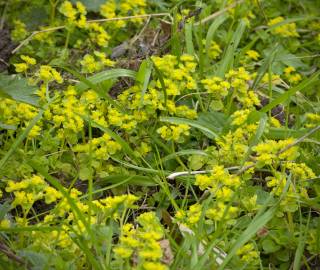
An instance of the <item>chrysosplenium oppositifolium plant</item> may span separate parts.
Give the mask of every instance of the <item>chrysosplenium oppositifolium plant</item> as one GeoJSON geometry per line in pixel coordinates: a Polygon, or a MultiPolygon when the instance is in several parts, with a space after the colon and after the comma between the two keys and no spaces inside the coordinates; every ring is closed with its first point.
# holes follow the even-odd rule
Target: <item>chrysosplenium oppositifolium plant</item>
{"type": "Polygon", "coordinates": [[[5,69],[0,75],[0,232],[0,269],[132,269],[147,270],[182,269],[315,269],[319,266],[320,236],[319,131],[320,127],[319,98],[320,3],[316,1],[245,0],[241,1],[63,1],[15,1],[0,3],[1,14],[0,35],[7,35],[2,48],[9,48],[10,54],[0,53],[5,69]]]}

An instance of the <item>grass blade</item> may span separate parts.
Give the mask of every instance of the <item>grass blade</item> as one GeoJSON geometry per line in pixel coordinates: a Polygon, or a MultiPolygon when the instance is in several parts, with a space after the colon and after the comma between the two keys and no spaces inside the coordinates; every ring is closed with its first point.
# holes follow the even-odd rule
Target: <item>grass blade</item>
{"type": "Polygon", "coordinates": [[[143,106],[144,96],[147,90],[151,76],[153,65],[152,61],[149,60],[151,59],[144,59],[141,64],[138,72],[136,78],[136,83],[140,86],[141,90],[141,99],[140,104],[141,108],[143,106]]]}
{"type": "Polygon", "coordinates": [[[34,117],[26,128],[21,134],[14,142],[11,146],[9,150],[0,161],[0,170],[1,170],[11,156],[17,149],[23,141],[28,135],[31,130],[42,117],[43,113],[44,113],[45,109],[40,109],[39,113],[34,117]]]}
{"type": "Polygon", "coordinates": [[[192,23],[186,23],[185,26],[185,34],[186,50],[187,54],[192,55],[194,55],[195,51],[194,52],[193,37],[193,27],[192,23]]]}
{"type": "Polygon", "coordinates": [[[206,38],[206,49],[207,57],[209,56],[209,52],[210,46],[216,32],[216,31],[219,27],[227,18],[225,15],[221,15],[221,16],[216,18],[212,24],[210,26],[207,33],[206,38]]]}
{"type": "MultiPolygon", "coordinates": [[[[134,79],[136,79],[137,74],[135,71],[126,69],[113,69],[111,70],[107,70],[93,75],[87,78],[87,80],[93,84],[96,84],[101,83],[107,80],[114,79],[121,77],[128,77],[134,79]]],[[[83,82],[78,82],[80,83],[76,84],[76,89],[81,92],[82,92],[90,88],[91,87],[87,84],[83,82]]]]}
{"type": "MultiPolygon", "coordinates": [[[[106,133],[118,143],[120,144],[123,150],[132,160],[137,161],[137,158],[135,153],[128,143],[116,133],[110,129],[99,124],[94,121],[90,120],[93,128],[94,127],[95,127],[106,133]]],[[[87,121],[89,121],[88,117],[82,116],[83,119],[87,121]]]]}
{"type": "Polygon", "coordinates": [[[320,76],[320,71],[319,71],[315,73],[309,78],[308,78],[303,81],[298,85],[290,89],[286,92],[282,94],[278,97],[262,108],[259,112],[265,113],[267,112],[279,104],[283,103],[296,93],[297,91],[304,92],[301,90],[305,90],[312,85],[319,81],[318,78],[319,74],[320,76]]]}

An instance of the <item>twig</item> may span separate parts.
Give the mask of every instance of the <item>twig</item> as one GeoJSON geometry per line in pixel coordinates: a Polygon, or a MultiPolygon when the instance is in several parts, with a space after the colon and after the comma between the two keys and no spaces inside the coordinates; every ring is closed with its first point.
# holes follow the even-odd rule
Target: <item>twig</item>
{"type": "MultiPolygon", "coordinates": [[[[168,178],[166,179],[173,180],[177,177],[181,176],[192,175],[202,174],[209,173],[213,172],[215,170],[203,170],[199,171],[187,171],[177,172],[173,173],[166,177],[168,178]]],[[[230,171],[239,169],[239,167],[237,166],[233,167],[225,168],[230,171]]]]}
{"type": "Polygon", "coordinates": [[[231,9],[244,2],[244,0],[239,0],[223,9],[220,10],[210,15],[199,22],[195,23],[195,25],[198,25],[203,24],[214,19],[215,18],[221,15],[227,11],[231,9]]]}
{"type": "Polygon", "coordinates": [[[279,155],[286,151],[290,148],[298,144],[308,137],[312,134],[319,130],[320,129],[320,125],[316,126],[316,127],[312,129],[304,135],[291,144],[288,145],[278,152],[277,155],[279,155]]]}
{"type": "MultiPolygon", "coordinates": [[[[153,14],[147,14],[131,16],[121,17],[112,18],[106,19],[88,20],[87,23],[98,23],[114,21],[123,20],[127,20],[141,18],[147,18],[165,16],[170,16],[170,14],[168,13],[157,13],[153,14]]],[[[16,53],[22,47],[26,44],[36,35],[40,33],[49,32],[50,32],[66,28],[66,25],[61,25],[63,26],[59,26],[45,29],[32,32],[30,36],[29,36],[18,45],[12,52],[12,54],[16,53]]]]}
{"type": "Polygon", "coordinates": [[[147,21],[144,25],[140,32],[136,35],[129,41],[129,45],[130,47],[140,38],[147,28],[147,27],[149,24],[151,17],[148,17],[147,21]]]}
{"type": "Polygon", "coordinates": [[[153,14],[148,14],[138,15],[132,16],[120,17],[101,19],[91,20],[87,21],[87,23],[104,22],[115,21],[122,20],[126,20],[142,18],[159,17],[166,16],[170,16],[170,14],[168,13],[155,13],[153,14]]]}
{"type": "Polygon", "coordinates": [[[26,264],[22,258],[18,256],[9,249],[9,247],[7,247],[4,243],[0,243],[0,251],[3,253],[10,259],[17,262],[18,263],[22,265],[25,265],[26,264]]]}
{"type": "Polygon", "coordinates": [[[57,26],[59,27],[47,28],[49,29],[40,30],[32,32],[30,36],[29,36],[18,45],[11,53],[14,54],[22,47],[30,41],[33,37],[34,36],[40,33],[55,31],[58,30],[63,29],[67,26],[57,26]]]}
{"type": "Polygon", "coordinates": [[[0,58],[0,62],[4,63],[6,66],[10,66],[9,65],[4,59],[0,58]]]}

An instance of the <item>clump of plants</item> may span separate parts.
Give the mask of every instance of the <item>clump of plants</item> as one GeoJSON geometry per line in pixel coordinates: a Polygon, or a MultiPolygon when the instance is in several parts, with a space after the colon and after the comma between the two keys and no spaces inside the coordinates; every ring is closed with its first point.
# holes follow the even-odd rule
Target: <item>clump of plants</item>
{"type": "Polygon", "coordinates": [[[0,265],[4,269],[139,269],[143,270],[190,269],[317,269],[320,259],[320,224],[319,143],[320,137],[319,91],[320,7],[318,1],[262,0],[228,1],[59,1],[16,1],[0,4],[1,14],[0,32],[11,33],[2,46],[10,49],[10,55],[2,60],[6,68],[0,75],[0,265]]]}

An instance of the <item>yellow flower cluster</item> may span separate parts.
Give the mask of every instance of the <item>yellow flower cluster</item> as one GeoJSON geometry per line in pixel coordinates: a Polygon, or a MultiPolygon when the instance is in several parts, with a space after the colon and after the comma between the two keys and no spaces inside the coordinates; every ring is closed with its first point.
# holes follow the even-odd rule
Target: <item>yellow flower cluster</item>
{"type": "Polygon", "coordinates": [[[108,46],[108,42],[110,39],[111,38],[109,34],[108,34],[103,26],[98,24],[99,23],[89,23],[91,24],[87,24],[87,29],[89,32],[89,36],[92,42],[96,43],[97,44],[102,47],[106,47],[108,46]]]}
{"type": "Polygon", "coordinates": [[[297,179],[299,181],[303,181],[303,180],[315,178],[316,176],[312,169],[305,164],[306,163],[300,163],[288,162],[284,164],[283,167],[289,170],[292,174],[293,178],[297,179]]]}
{"type": "Polygon", "coordinates": [[[256,93],[255,93],[251,90],[249,90],[250,86],[250,81],[252,80],[252,76],[242,67],[238,68],[240,69],[235,70],[231,70],[226,74],[226,78],[230,81],[231,86],[233,89],[233,96],[246,108],[253,108],[251,107],[256,106],[260,105],[260,101],[256,93]]]}
{"type": "Polygon", "coordinates": [[[255,265],[259,263],[260,254],[258,250],[257,252],[255,246],[251,243],[247,243],[249,244],[246,244],[237,250],[236,254],[239,256],[241,261],[247,265],[255,265]]]}
{"type": "MultiPolygon", "coordinates": [[[[195,69],[197,65],[193,56],[189,55],[182,55],[178,60],[176,56],[170,55],[166,55],[162,57],[153,56],[152,59],[157,68],[163,73],[165,87],[168,96],[175,96],[179,95],[188,90],[196,89],[197,86],[195,78],[195,69]]],[[[162,87],[160,80],[159,79],[156,83],[157,88],[161,91],[162,87]]]]}
{"type": "Polygon", "coordinates": [[[217,201],[214,206],[213,206],[207,210],[205,214],[206,216],[209,220],[218,221],[223,221],[221,220],[227,221],[227,224],[231,224],[235,221],[232,219],[236,218],[239,213],[239,208],[235,206],[230,206],[224,202],[220,201],[217,201]]]}
{"type": "Polygon", "coordinates": [[[312,128],[320,124],[320,116],[319,114],[311,113],[307,113],[306,116],[307,124],[305,126],[308,128],[312,128]]]}
{"type": "Polygon", "coordinates": [[[85,105],[81,104],[78,99],[76,90],[73,86],[69,86],[65,92],[62,100],[57,99],[55,103],[51,104],[46,114],[46,118],[49,120],[53,120],[54,125],[56,128],[60,128],[62,124],[63,129],[59,129],[58,134],[58,138],[59,136],[61,140],[64,136],[69,130],[75,133],[80,132],[84,126],[84,122],[80,115],[84,115],[85,109],[85,105]]]}
{"type": "Polygon", "coordinates": [[[25,55],[21,55],[20,57],[24,62],[22,63],[14,64],[16,71],[16,72],[21,73],[26,72],[30,66],[35,65],[36,65],[36,61],[35,59],[25,55]]]}
{"type": "Polygon", "coordinates": [[[201,80],[201,82],[206,90],[208,91],[208,93],[212,94],[215,99],[220,99],[228,95],[228,90],[229,90],[231,86],[229,82],[223,80],[222,78],[214,76],[215,77],[211,77],[201,80]]]}
{"type": "Polygon", "coordinates": [[[287,180],[287,175],[276,171],[273,176],[267,177],[266,178],[268,187],[272,188],[272,191],[275,195],[280,196],[282,193],[285,187],[287,180]]]}
{"type": "Polygon", "coordinates": [[[28,32],[26,26],[22,21],[18,20],[14,20],[13,23],[13,30],[11,32],[11,37],[13,41],[20,41],[26,38],[28,34],[28,32]]]}
{"type": "Polygon", "coordinates": [[[238,110],[233,113],[231,117],[232,117],[233,121],[232,120],[232,125],[236,125],[239,126],[245,123],[246,122],[249,115],[251,111],[248,109],[244,109],[242,110],[238,110]]]}
{"type": "MultiPolygon", "coordinates": [[[[70,1],[64,1],[61,5],[59,9],[60,13],[62,13],[67,19],[69,26],[74,26],[87,31],[91,41],[101,46],[107,46],[109,41],[110,37],[103,26],[95,22],[91,23],[88,23],[86,17],[87,12],[85,7],[80,1],[76,2],[76,7],[74,7],[70,1]]],[[[78,40],[78,44],[82,42],[81,40],[78,40]]],[[[68,29],[69,31],[72,29],[68,29]]]]}
{"type": "Polygon", "coordinates": [[[270,125],[274,127],[279,128],[281,127],[281,124],[279,120],[274,117],[269,117],[269,121],[270,125]]]}
{"type": "Polygon", "coordinates": [[[86,26],[86,12],[87,14],[86,8],[79,0],[76,4],[76,8],[75,9],[70,1],[64,1],[61,5],[59,9],[60,13],[62,13],[66,18],[67,16],[67,22],[71,25],[75,25],[80,28],[85,28],[86,26]]]}
{"type": "Polygon", "coordinates": [[[232,223],[232,219],[236,217],[239,211],[238,207],[227,204],[233,197],[235,190],[240,186],[241,182],[239,177],[235,175],[230,175],[228,171],[224,167],[220,165],[214,165],[211,175],[198,175],[197,174],[195,184],[202,190],[208,189],[212,193],[215,198],[215,202],[212,203],[210,207],[206,210],[205,215],[210,220],[220,221],[223,219],[228,221],[228,223],[232,223]]]}
{"type": "Polygon", "coordinates": [[[253,50],[248,50],[246,53],[247,56],[251,59],[255,61],[257,61],[259,59],[260,55],[257,51],[253,50]]]}
{"type": "Polygon", "coordinates": [[[1,122],[2,122],[8,125],[23,125],[27,126],[30,120],[31,120],[37,115],[38,111],[38,109],[30,105],[23,103],[19,103],[13,100],[4,98],[2,100],[0,97],[0,116],[1,122]]]}
{"type": "Polygon", "coordinates": [[[33,175],[32,177],[24,179],[20,181],[15,181],[9,180],[5,189],[7,193],[13,193],[15,197],[14,201],[13,201],[11,205],[15,207],[19,205],[23,208],[29,211],[35,201],[45,199],[45,203],[50,204],[56,201],[62,197],[60,192],[55,189],[47,184],[43,179],[43,178],[37,175],[33,175]]]}
{"type": "Polygon", "coordinates": [[[139,199],[140,198],[136,196],[131,194],[125,194],[127,195],[123,195],[111,197],[107,197],[103,199],[95,200],[94,199],[93,203],[97,208],[97,213],[101,212],[102,211],[108,218],[110,217],[116,220],[120,219],[121,214],[122,212],[127,210],[128,209],[132,209],[136,208],[135,204],[139,199]]]}
{"type": "Polygon", "coordinates": [[[39,71],[39,78],[42,80],[46,83],[48,83],[52,81],[56,81],[58,83],[63,83],[63,79],[60,74],[56,69],[51,67],[52,66],[45,65],[41,65],[39,71]]]}
{"type": "Polygon", "coordinates": [[[244,156],[248,148],[248,141],[251,136],[256,132],[257,125],[253,124],[249,124],[247,125],[243,125],[232,132],[231,131],[224,135],[220,137],[216,140],[218,148],[217,150],[209,151],[215,156],[216,156],[219,163],[233,166],[238,163],[244,156]]]}
{"type": "Polygon", "coordinates": [[[301,75],[298,73],[297,73],[295,68],[291,66],[289,66],[284,69],[284,74],[285,78],[292,84],[296,84],[299,83],[302,79],[301,75]]]}
{"type": "Polygon", "coordinates": [[[80,62],[82,68],[82,72],[85,73],[93,73],[99,71],[100,71],[105,67],[113,67],[115,64],[115,62],[110,60],[111,59],[107,59],[106,54],[102,52],[94,51],[94,55],[86,54],[80,62]]]}
{"type": "Polygon", "coordinates": [[[180,210],[179,210],[176,212],[175,217],[176,221],[181,223],[189,227],[195,226],[199,221],[201,217],[202,213],[202,205],[198,203],[197,203],[195,204],[194,204],[189,207],[188,211],[180,210]]]}
{"type": "Polygon", "coordinates": [[[110,156],[121,150],[121,145],[111,139],[109,135],[105,133],[102,137],[97,138],[93,138],[92,140],[85,144],[79,144],[73,147],[73,151],[75,152],[84,153],[88,153],[91,151],[93,158],[100,160],[107,160],[111,157],[110,156]]]}
{"type": "Polygon", "coordinates": [[[143,96],[138,86],[134,86],[125,91],[118,96],[118,99],[123,105],[131,110],[134,117],[133,119],[137,122],[143,122],[155,116],[157,110],[163,111],[167,111],[171,115],[193,119],[197,117],[197,113],[194,109],[190,109],[187,105],[181,105],[177,106],[173,100],[168,100],[165,104],[165,99],[162,91],[151,86],[143,96]]]}
{"type": "MultiPolygon", "coordinates": [[[[57,246],[61,248],[67,248],[72,252],[79,252],[79,249],[72,240],[72,233],[75,232],[80,233],[83,235],[87,233],[85,226],[74,213],[66,197],[59,197],[60,201],[45,217],[41,224],[48,225],[52,225],[61,220],[62,216],[68,225],[62,225],[59,231],[54,230],[50,232],[34,232],[35,240],[32,244],[39,248],[51,248],[57,246]]],[[[105,197],[107,198],[92,201],[91,210],[89,213],[89,203],[80,201],[82,193],[73,187],[69,192],[68,190],[69,195],[74,201],[77,207],[86,218],[87,222],[90,220],[90,224],[98,224],[106,222],[108,219],[112,218],[118,221],[123,211],[137,207],[134,204],[139,198],[131,194],[111,197],[105,197]]],[[[50,202],[53,198],[51,193],[51,198],[48,194],[48,199],[50,202]]]]}
{"type": "MultiPolygon", "coordinates": [[[[276,74],[272,74],[271,78],[271,82],[273,85],[277,85],[281,84],[281,80],[280,75],[276,74]]],[[[262,83],[267,84],[269,83],[269,74],[265,74],[262,79],[262,83]]],[[[256,77],[257,73],[254,73],[254,78],[256,77]]]]}
{"type": "Polygon", "coordinates": [[[230,199],[229,195],[231,194],[227,189],[225,190],[221,190],[221,186],[232,187],[238,187],[240,184],[240,179],[238,176],[229,174],[229,173],[223,166],[219,165],[214,165],[213,168],[212,172],[210,175],[206,175],[202,174],[196,175],[196,179],[195,184],[196,185],[202,190],[209,189],[211,192],[216,194],[219,190],[219,194],[222,195],[226,195],[220,197],[224,197],[228,200],[230,199]]]}
{"type": "MultiPolygon", "coordinates": [[[[208,51],[208,55],[212,60],[216,60],[217,59],[221,56],[222,52],[221,48],[220,48],[219,44],[214,41],[211,41],[210,46],[208,51]]],[[[203,40],[203,44],[207,43],[205,42],[207,41],[203,40]]]]}
{"type": "Polygon", "coordinates": [[[190,134],[189,129],[190,131],[190,127],[188,125],[184,124],[179,124],[179,125],[163,126],[157,129],[157,133],[160,134],[161,138],[165,140],[173,140],[173,141],[181,143],[184,142],[184,136],[189,136],[190,134]]]}
{"type": "Polygon", "coordinates": [[[252,148],[252,150],[256,152],[256,159],[258,163],[257,166],[261,167],[259,166],[271,165],[276,162],[280,160],[289,161],[293,161],[298,155],[298,147],[296,146],[291,147],[285,151],[280,153],[283,150],[294,142],[294,138],[288,138],[290,139],[276,141],[274,140],[268,140],[264,142],[260,143],[252,148]]]}
{"type": "Polygon", "coordinates": [[[147,212],[140,215],[136,220],[140,226],[135,229],[132,224],[126,224],[122,227],[122,231],[119,243],[114,249],[115,254],[120,258],[127,259],[134,255],[138,257],[137,259],[139,264],[145,269],[154,269],[152,267],[156,266],[160,267],[155,269],[166,269],[165,265],[161,264],[160,261],[163,255],[163,253],[159,242],[158,241],[162,239],[164,235],[164,230],[161,225],[155,213],[153,212],[147,212]]]}
{"type": "Polygon", "coordinates": [[[299,35],[296,29],[296,24],[294,23],[287,23],[280,25],[276,26],[274,25],[281,24],[285,19],[281,16],[280,16],[273,19],[268,22],[268,26],[272,27],[275,26],[272,30],[271,32],[277,35],[279,35],[285,37],[298,37],[299,35]]]}
{"type": "MultiPolygon", "coordinates": [[[[129,14],[132,16],[137,15],[141,15],[145,14],[145,9],[148,3],[144,0],[131,1],[125,0],[119,2],[114,0],[110,0],[112,1],[106,1],[106,3],[101,5],[100,8],[100,14],[104,17],[108,19],[110,19],[118,17],[125,17],[129,15],[129,14]]],[[[126,26],[127,22],[123,20],[117,20],[112,23],[113,28],[114,27],[119,28],[126,26]]],[[[132,21],[138,23],[142,22],[142,18],[133,18],[132,21]]]]}

